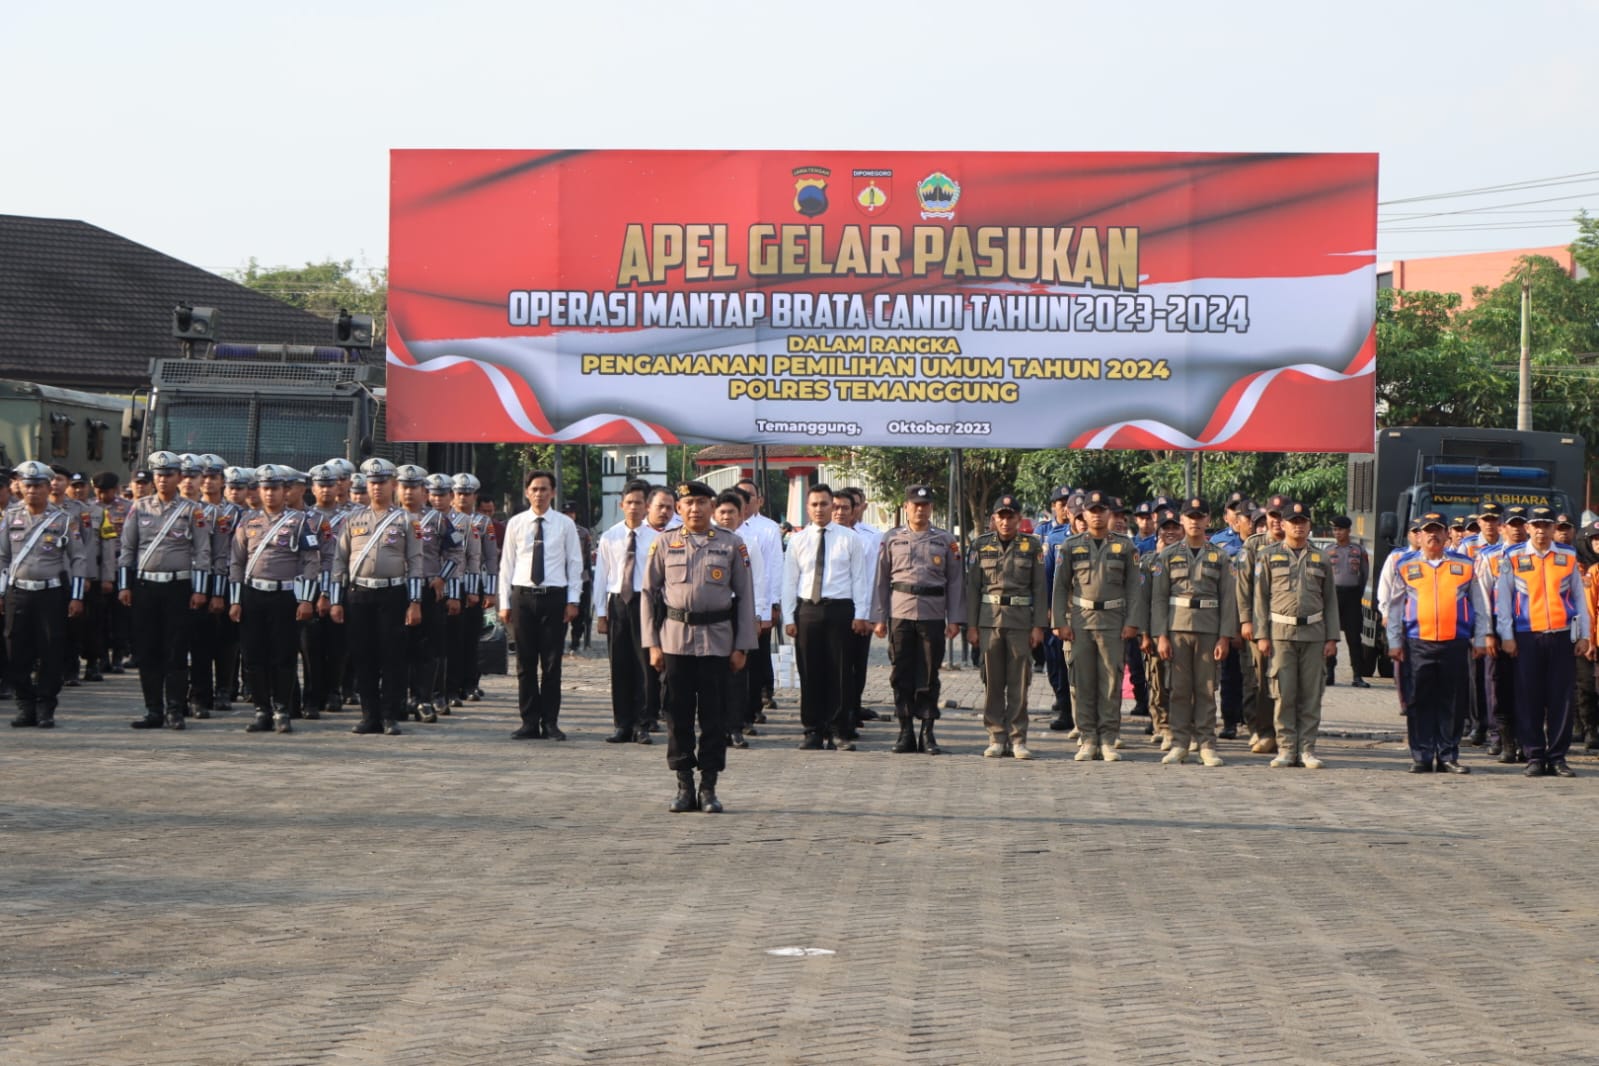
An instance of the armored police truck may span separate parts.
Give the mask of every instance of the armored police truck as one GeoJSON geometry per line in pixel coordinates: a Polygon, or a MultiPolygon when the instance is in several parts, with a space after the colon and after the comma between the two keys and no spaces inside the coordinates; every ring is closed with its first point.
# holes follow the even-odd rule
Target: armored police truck
{"type": "Polygon", "coordinates": [[[1353,521],[1352,536],[1371,553],[1371,577],[1363,595],[1363,643],[1367,651],[1367,666],[1392,676],[1383,629],[1378,622],[1377,584],[1389,553],[1407,546],[1405,531],[1413,517],[1433,511],[1451,518],[1475,514],[1482,504],[1546,506],[1580,521],[1586,443],[1581,436],[1562,433],[1450,427],[1388,427],[1377,430],[1373,453],[1350,455],[1348,470],[1348,513],[1353,521]]]}

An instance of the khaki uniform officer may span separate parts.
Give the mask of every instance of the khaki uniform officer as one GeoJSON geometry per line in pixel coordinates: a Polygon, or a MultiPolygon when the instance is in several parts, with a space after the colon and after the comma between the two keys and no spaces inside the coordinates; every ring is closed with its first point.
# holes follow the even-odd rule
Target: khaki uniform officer
{"type": "Polygon", "coordinates": [[[727,738],[733,722],[726,703],[730,674],[744,669],[746,653],[758,646],[752,575],[744,542],[735,534],[710,528],[714,491],[700,481],[682,483],[676,488],[677,508],[684,525],[661,534],[650,543],[641,608],[641,636],[653,669],[665,674],[667,697],[664,710],[668,728],[668,765],[677,774],[678,792],[669,809],[673,812],[698,810],[718,814],[723,809],[714,791],[718,776],[725,769],[727,738]],[[696,795],[693,770],[701,769],[700,787],[696,795]],[[695,713],[700,721],[696,752],[695,713]]]}
{"type": "Polygon", "coordinates": [[[1027,745],[1027,698],[1032,669],[1032,649],[1041,646],[1048,617],[1045,578],[1045,548],[1041,537],[1020,533],[1019,507],[1014,495],[1000,495],[993,508],[993,530],[976,539],[968,566],[965,598],[968,642],[983,649],[985,682],[984,721],[990,740],[984,757],[1032,758],[1027,745]]]}
{"type": "Polygon", "coordinates": [[[407,668],[405,627],[421,624],[423,585],[422,543],[407,512],[394,504],[395,464],[376,456],[363,462],[361,470],[369,491],[370,505],[354,508],[338,534],[329,589],[330,615],[335,623],[348,623],[348,642],[362,717],[352,733],[400,735],[399,720],[403,716],[407,668]]]}
{"type": "Polygon", "coordinates": [[[6,512],[0,538],[0,598],[4,605],[5,636],[9,649],[9,677],[20,711],[11,724],[16,727],[52,728],[63,677],[65,622],[83,615],[85,555],[70,514],[48,502],[51,468],[36,460],[21,463],[14,474],[23,487],[21,505],[6,512]]]}
{"type": "Polygon", "coordinates": [[[1068,538],[1061,546],[1055,572],[1051,617],[1056,635],[1071,646],[1069,653],[1073,707],[1080,736],[1076,761],[1119,761],[1120,704],[1125,642],[1137,635],[1143,624],[1136,549],[1131,538],[1110,532],[1110,515],[1117,503],[1111,495],[1095,490],[1084,497],[1085,531],[1068,538]]]}
{"type": "Polygon", "coordinates": [[[880,541],[871,612],[877,637],[890,639],[891,680],[901,732],[892,752],[909,753],[920,750],[934,756],[941,753],[932,726],[939,714],[939,673],[946,641],[956,637],[966,616],[964,604],[965,586],[958,543],[951,533],[931,526],[932,489],[924,484],[906,488],[907,525],[889,530],[880,541]],[[922,722],[919,740],[914,729],[917,720],[922,722]]]}
{"type": "Polygon", "coordinates": [[[290,471],[283,465],[266,464],[256,470],[265,509],[248,516],[239,524],[232,539],[229,568],[229,620],[240,625],[240,637],[250,675],[249,686],[257,710],[247,732],[291,732],[290,713],[297,677],[295,664],[300,639],[297,623],[310,621],[320,590],[321,558],[319,535],[321,521],[317,514],[284,507],[290,471]]]}
{"type": "Polygon", "coordinates": [[[1269,660],[1268,673],[1276,703],[1275,725],[1277,752],[1271,767],[1302,766],[1319,770],[1324,763],[1315,754],[1326,675],[1325,660],[1335,653],[1339,622],[1334,574],[1324,553],[1309,544],[1310,513],[1306,503],[1286,500],[1283,505],[1285,540],[1261,549],[1254,585],[1253,627],[1259,652],[1269,660]]]}
{"type": "Polygon", "coordinates": [[[1181,764],[1196,749],[1205,767],[1223,765],[1215,749],[1215,688],[1218,665],[1227,658],[1231,639],[1237,635],[1237,612],[1233,599],[1236,584],[1229,557],[1223,549],[1205,538],[1208,509],[1202,499],[1192,498],[1182,508],[1183,540],[1161,550],[1152,567],[1150,632],[1155,636],[1158,658],[1170,664],[1170,714],[1172,746],[1162,763],[1181,764]]]}
{"type": "MultiPolygon", "coordinates": [[[[1169,752],[1174,744],[1170,717],[1171,701],[1171,664],[1159,656],[1153,634],[1147,631],[1141,636],[1140,645],[1148,689],[1151,720],[1150,730],[1162,752],[1169,752]]],[[[1141,594],[1143,617],[1150,618],[1155,563],[1160,552],[1183,539],[1181,519],[1169,503],[1163,503],[1155,516],[1157,528],[1156,543],[1150,551],[1140,553],[1141,594]]]]}

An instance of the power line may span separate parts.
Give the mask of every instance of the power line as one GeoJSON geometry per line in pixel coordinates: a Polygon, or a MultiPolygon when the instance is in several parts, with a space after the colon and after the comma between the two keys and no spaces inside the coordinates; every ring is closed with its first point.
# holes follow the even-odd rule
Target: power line
{"type": "Polygon", "coordinates": [[[1535,200],[1489,205],[1485,207],[1460,209],[1452,211],[1417,213],[1408,213],[1389,217],[1393,221],[1406,221],[1437,217],[1483,213],[1494,213],[1497,209],[1557,202],[1562,200],[1579,199],[1586,197],[1588,193],[1579,193],[1535,200]]]}
{"type": "Polygon", "coordinates": [[[1446,199],[1477,196],[1495,192],[1517,191],[1527,189],[1550,187],[1566,184],[1573,184],[1592,179],[1599,175],[1599,170],[1558,176],[1450,192],[1380,201],[1378,207],[1398,204],[1422,202],[1446,199]]]}

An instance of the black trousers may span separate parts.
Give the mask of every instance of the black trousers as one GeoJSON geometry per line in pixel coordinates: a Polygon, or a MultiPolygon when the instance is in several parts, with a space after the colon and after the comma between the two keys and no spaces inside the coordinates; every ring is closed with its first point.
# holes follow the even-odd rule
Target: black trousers
{"type": "Polygon", "coordinates": [[[69,590],[64,586],[59,588],[30,591],[13,587],[7,591],[5,599],[5,640],[7,655],[7,678],[13,687],[19,707],[25,711],[41,708],[53,712],[63,683],[62,654],[69,590]]]}
{"type": "Polygon", "coordinates": [[[1463,722],[1462,705],[1465,687],[1470,684],[1470,641],[1465,639],[1446,641],[1423,641],[1406,637],[1404,643],[1406,655],[1402,680],[1406,688],[1406,725],[1412,761],[1427,763],[1437,760],[1458,761],[1463,722]]]}
{"type": "Polygon", "coordinates": [[[872,637],[871,633],[859,634],[851,632],[845,639],[844,700],[845,710],[849,717],[852,729],[858,729],[861,723],[862,699],[866,679],[872,637]]]}
{"type": "Polygon", "coordinates": [[[241,593],[240,643],[248,650],[251,696],[258,711],[288,715],[296,682],[296,662],[300,635],[296,620],[297,601],[293,590],[263,591],[246,586],[241,593]]]}
{"type": "Polygon", "coordinates": [[[89,670],[97,670],[106,653],[106,604],[110,596],[102,591],[100,582],[92,580],[86,582],[82,613],[77,620],[69,620],[67,624],[79,631],[78,648],[80,656],[88,665],[89,670]]]}
{"type": "Polygon", "coordinates": [[[542,593],[535,593],[524,587],[513,587],[510,604],[512,622],[515,627],[519,710],[524,726],[557,726],[560,706],[561,663],[567,626],[564,619],[567,600],[566,588],[552,588],[542,593]]]}
{"type": "Polygon", "coordinates": [[[639,593],[627,604],[618,595],[609,595],[607,605],[607,639],[610,673],[613,722],[616,729],[638,730],[646,726],[646,676],[656,673],[648,664],[648,652],[641,644],[641,606],[643,594],[639,593]]]}
{"type": "Polygon", "coordinates": [[[208,709],[213,707],[217,695],[216,677],[221,644],[221,626],[225,617],[210,611],[208,606],[195,614],[192,622],[190,638],[191,665],[190,682],[190,695],[194,705],[208,709]]]}
{"type": "Polygon", "coordinates": [[[815,603],[801,601],[796,605],[795,620],[796,629],[795,644],[796,662],[801,688],[801,722],[806,735],[851,735],[855,726],[844,706],[846,649],[854,616],[854,603],[846,599],[834,599],[815,603]]]}
{"type": "Polygon", "coordinates": [[[318,710],[333,710],[340,699],[347,650],[346,626],[333,623],[330,618],[318,616],[299,624],[300,651],[305,679],[304,702],[306,707],[318,710]]]}
{"type": "Polygon", "coordinates": [[[446,615],[446,663],[445,693],[448,698],[463,699],[476,687],[476,673],[478,646],[482,634],[484,611],[483,606],[467,606],[464,601],[460,613],[454,616],[446,615]]]}
{"type": "Polygon", "coordinates": [[[890,680],[895,696],[897,717],[933,720],[939,717],[938,703],[941,690],[939,672],[943,659],[945,639],[945,623],[941,620],[916,620],[897,618],[891,621],[889,631],[892,666],[890,680]]]}
{"type": "MultiPolygon", "coordinates": [[[[1359,679],[1365,676],[1365,659],[1362,642],[1362,607],[1361,600],[1362,588],[1358,586],[1336,587],[1336,594],[1340,615],[1340,627],[1348,651],[1353,679],[1359,679]]],[[[1327,663],[1328,675],[1331,679],[1337,661],[1337,653],[1327,663]]]]}
{"type": "Polygon", "coordinates": [[[751,705],[744,720],[752,723],[764,700],[770,698],[773,694],[775,675],[772,663],[772,647],[774,628],[768,627],[760,632],[758,649],[748,653],[745,671],[750,674],[750,685],[751,705]]]}
{"type": "Polygon", "coordinates": [[[667,754],[668,766],[675,771],[699,770],[718,773],[725,769],[727,740],[730,727],[726,713],[725,697],[731,674],[730,658],[723,656],[682,656],[668,654],[664,656],[668,696],[665,712],[668,738],[667,754]],[[699,727],[696,744],[696,713],[699,727]]]}
{"type": "Polygon", "coordinates": [[[350,588],[345,605],[347,639],[363,721],[369,725],[398,721],[403,717],[407,670],[407,656],[405,616],[409,601],[405,586],[383,589],[350,588]]]}
{"type": "Polygon", "coordinates": [[[431,582],[425,584],[421,604],[422,624],[407,629],[406,636],[410,700],[414,703],[432,703],[439,694],[438,677],[439,655],[443,652],[446,628],[446,602],[436,597],[431,582]]]}
{"type": "Polygon", "coordinates": [[[192,630],[198,613],[189,607],[193,586],[186,580],[158,583],[136,579],[132,592],[132,618],[134,646],[146,709],[180,714],[184,711],[189,687],[188,659],[192,630]]]}

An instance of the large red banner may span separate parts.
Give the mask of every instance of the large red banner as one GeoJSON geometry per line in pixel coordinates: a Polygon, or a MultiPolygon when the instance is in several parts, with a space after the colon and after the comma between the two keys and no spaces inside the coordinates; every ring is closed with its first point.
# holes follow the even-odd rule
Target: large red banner
{"type": "Polygon", "coordinates": [[[387,432],[392,439],[593,443],[719,441],[902,445],[1349,451],[1369,449],[1373,423],[1376,156],[1367,154],[1255,154],[746,151],[399,151],[392,153],[387,432]]]}

